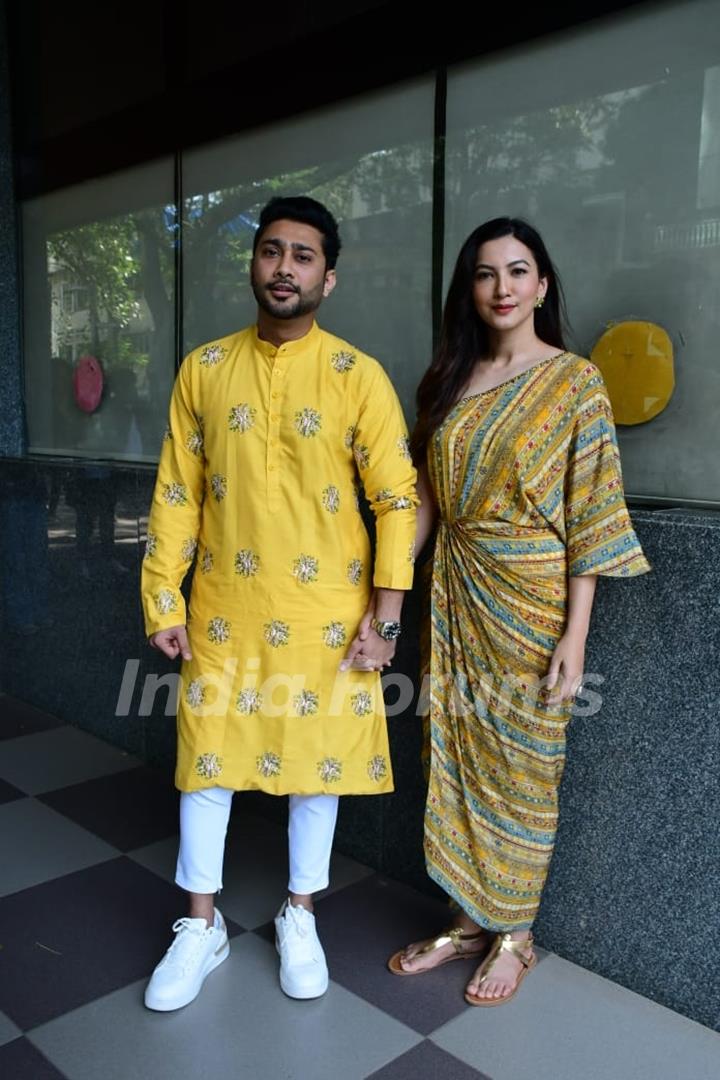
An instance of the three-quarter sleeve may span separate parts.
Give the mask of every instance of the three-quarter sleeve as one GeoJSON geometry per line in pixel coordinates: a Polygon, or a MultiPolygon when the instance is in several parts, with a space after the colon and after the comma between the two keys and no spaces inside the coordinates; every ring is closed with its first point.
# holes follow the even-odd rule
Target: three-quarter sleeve
{"type": "Polygon", "coordinates": [[[633,529],[625,501],[619,453],[612,410],[601,373],[591,365],[587,366],[579,393],[577,412],[570,444],[565,486],[565,519],[568,571],[571,576],[596,575],[623,577],[642,574],[651,570],[633,529]]]}
{"type": "Polygon", "coordinates": [[[398,397],[388,377],[379,364],[373,363],[364,382],[353,440],[353,449],[358,470],[367,498],[376,520],[376,549],[373,582],[376,587],[405,590],[412,587],[417,498],[416,489],[416,471],[412,463],[407,429],[398,397]]]}
{"type": "Polygon", "coordinates": [[[192,562],[197,546],[204,487],[204,459],[202,421],[193,402],[191,371],[191,358],[186,358],[176,379],[170,405],[168,426],[163,444],[148,525],[147,542],[141,577],[141,589],[147,636],[169,627],[186,624],[186,608],[180,585],[192,562]]]}

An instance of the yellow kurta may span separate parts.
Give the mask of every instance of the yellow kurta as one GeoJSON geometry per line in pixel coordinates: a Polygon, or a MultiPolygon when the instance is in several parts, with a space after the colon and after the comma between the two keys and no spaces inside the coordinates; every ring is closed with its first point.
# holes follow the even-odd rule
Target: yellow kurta
{"type": "Polygon", "coordinates": [[[187,624],[193,660],[182,663],[178,719],[177,786],[184,792],[218,785],[235,790],[255,788],[271,793],[380,793],[393,790],[380,674],[337,670],[366,608],[372,586],[409,589],[415,528],[415,480],[402,411],[389,379],[376,361],[315,325],[304,338],[277,347],[259,339],[255,326],[194,350],[184,361],[176,381],[149,522],[142,585],[147,634],[187,622],[180,583],[196,558],[187,624]],[[377,550],[373,569],[369,541],[359,509],[360,484],[377,518],[377,550]]]}

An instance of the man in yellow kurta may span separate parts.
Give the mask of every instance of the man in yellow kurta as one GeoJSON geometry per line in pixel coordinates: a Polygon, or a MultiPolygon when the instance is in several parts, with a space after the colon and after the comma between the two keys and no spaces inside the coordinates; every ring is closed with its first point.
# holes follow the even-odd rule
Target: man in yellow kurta
{"type": "Polygon", "coordinates": [[[192,351],[183,363],[174,388],[149,524],[142,588],[149,642],[170,657],[182,656],[176,783],[181,792],[181,837],[176,880],[190,895],[190,916],[175,922],[176,938],[147,985],[145,1004],[158,1011],[179,1008],[195,998],[206,975],[229,954],[227,933],[213,896],[220,889],[225,836],[233,791],[251,788],[289,796],[290,893],[276,920],[281,986],[293,998],[317,997],[326,990],[329,975],[312,914],[312,893],[326,887],[339,793],[378,794],[393,790],[380,673],[393,657],[404,591],[411,587],[415,521],[415,480],[401,408],[389,379],[376,361],[318,327],[313,314],[333,288],[340,241],[334,217],[314,199],[273,199],[263,210],[255,239],[251,283],[258,306],[257,324],[192,351]],[[375,565],[360,512],[361,489],[377,517],[375,565]],[[188,613],[179,585],[195,559],[195,570],[188,613]]]}

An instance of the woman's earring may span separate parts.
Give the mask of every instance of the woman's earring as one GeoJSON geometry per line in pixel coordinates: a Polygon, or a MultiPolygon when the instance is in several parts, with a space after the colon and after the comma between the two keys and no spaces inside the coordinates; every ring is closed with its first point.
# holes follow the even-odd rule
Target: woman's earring
{"type": "Polygon", "coordinates": [[[535,309],[539,309],[543,307],[544,301],[544,296],[539,296],[536,300],[534,305],[535,309]]]}

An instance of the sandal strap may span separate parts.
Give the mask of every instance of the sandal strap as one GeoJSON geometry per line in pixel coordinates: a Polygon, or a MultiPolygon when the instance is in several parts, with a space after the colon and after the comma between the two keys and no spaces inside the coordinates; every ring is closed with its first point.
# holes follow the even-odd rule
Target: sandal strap
{"type": "Polygon", "coordinates": [[[424,955],[434,951],[451,943],[458,954],[462,954],[466,951],[462,948],[461,942],[472,942],[481,939],[485,932],[482,930],[476,932],[468,933],[464,932],[461,927],[453,927],[442,930],[439,935],[429,941],[416,955],[424,955]]]}
{"type": "Polygon", "coordinates": [[[510,933],[499,933],[495,938],[488,954],[482,964],[482,975],[478,982],[478,986],[487,980],[495,963],[503,951],[510,953],[518,959],[525,968],[529,968],[532,962],[533,954],[533,937],[530,933],[528,938],[519,940],[512,938],[510,933]]]}
{"type": "Polygon", "coordinates": [[[498,955],[503,951],[509,952],[513,955],[527,968],[532,961],[533,949],[533,938],[531,934],[525,939],[513,939],[509,933],[498,935],[499,942],[498,955]]]}

